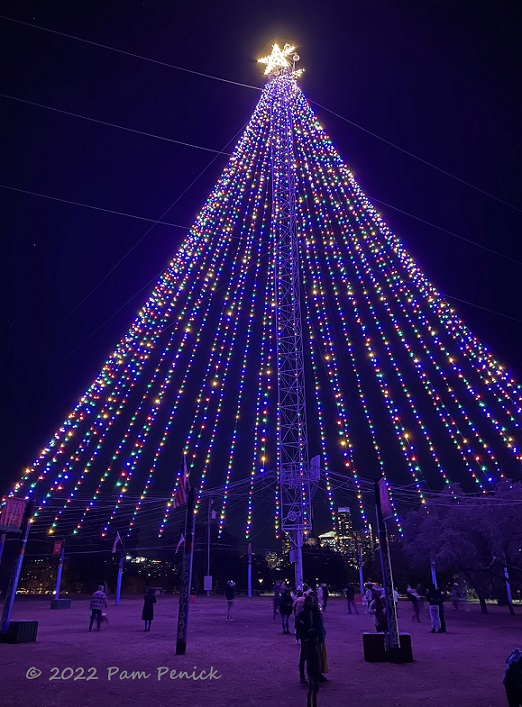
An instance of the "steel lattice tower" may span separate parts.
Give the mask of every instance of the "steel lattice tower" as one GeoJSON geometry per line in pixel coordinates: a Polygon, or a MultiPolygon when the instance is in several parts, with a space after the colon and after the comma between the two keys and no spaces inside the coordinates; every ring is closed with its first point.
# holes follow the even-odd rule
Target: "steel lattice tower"
{"type": "Polygon", "coordinates": [[[287,58],[295,49],[287,44],[281,52],[275,44],[271,57],[266,60],[268,73],[272,75],[271,82],[270,138],[272,183],[272,227],[275,238],[275,297],[278,395],[278,469],[281,521],[282,530],[290,535],[292,546],[291,560],[295,563],[295,587],[303,585],[302,548],[304,534],[311,528],[311,500],[312,482],[308,456],[304,360],[300,299],[299,253],[295,215],[296,192],[295,181],[296,163],[293,144],[292,98],[296,73],[294,65],[298,57],[293,54],[291,63],[287,58]]]}

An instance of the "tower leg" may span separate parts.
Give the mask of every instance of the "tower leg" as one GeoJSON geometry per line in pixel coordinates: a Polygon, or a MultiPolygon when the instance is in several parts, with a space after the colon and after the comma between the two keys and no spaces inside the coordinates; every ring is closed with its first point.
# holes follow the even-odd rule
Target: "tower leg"
{"type": "Polygon", "coordinates": [[[295,554],[295,586],[296,588],[300,587],[302,590],[303,584],[303,567],[302,556],[303,534],[303,529],[292,530],[292,543],[295,554]]]}

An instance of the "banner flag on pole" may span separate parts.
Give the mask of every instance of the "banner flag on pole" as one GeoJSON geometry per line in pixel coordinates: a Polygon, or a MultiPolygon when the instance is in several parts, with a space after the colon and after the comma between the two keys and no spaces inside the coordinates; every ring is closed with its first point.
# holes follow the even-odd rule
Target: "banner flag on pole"
{"type": "Polygon", "coordinates": [[[184,535],[182,534],[181,533],[180,538],[176,547],[176,553],[178,552],[180,547],[185,541],[184,535]]]}
{"type": "Polygon", "coordinates": [[[186,504],[187,500],[188,486],[188,473],[187,466],[186,457],[184,454],[183,461],[183,470],[181,475],[178,481],[178,483],[174,497],[174,508],[177,508],[186,504]]]}
{"type": "Polygon", "coordinates": [[[393,511],[386,481],[383,477],[378,480],[378,489],[383,520],[388,520],[393,518],[393,511]]]}
{"type": "Polygon", "coordinates": [[[113,545],[112,550],[112,554],[116,553],[118,543],[122,543],[121,538],[118,531],[117,531],[115,539],[113,545]]]}
{"type": "Polygon", "coordinates": [[[20,531],[24,514],[27,504],[27,500],[14,497],[9,497],[6,500],[0,516],[0,525],[2,528],[2,532],[18,532],[20,531]]]}

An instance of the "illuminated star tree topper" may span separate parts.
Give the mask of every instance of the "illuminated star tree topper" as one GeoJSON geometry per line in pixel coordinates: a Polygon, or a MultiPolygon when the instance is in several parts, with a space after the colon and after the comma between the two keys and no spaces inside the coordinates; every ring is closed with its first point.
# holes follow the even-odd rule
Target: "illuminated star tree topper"
{"type": "Polygon", "coordinates": [[[303,69],[295,70],[295,63],[300,58],[297,54],[293,54],[296,48],[296,47],[286,43],[281,51],[280,47],[277,43],[272,46],[272,52],[269,56],[258,59],[258,63],[266,64],[265,75],[278,75],[281,70],[292,68],[292,74],[294,77],[298,77],[303,73],[303,69]],[[289,58],[291,54],[291,62],[289,58]]]}

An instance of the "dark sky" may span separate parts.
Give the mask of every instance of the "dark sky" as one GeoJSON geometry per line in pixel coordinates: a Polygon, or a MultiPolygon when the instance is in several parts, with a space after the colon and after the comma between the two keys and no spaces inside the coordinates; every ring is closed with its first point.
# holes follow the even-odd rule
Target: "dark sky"
{"type": "Polygon", "coordinates": [[[456,2],[365,0],[278,3],[137,1],[33,2],[4,0],[0,5],[0,108],[2,132],[0,151],[0,211],[2,219],[2,437],[0,466],[4,493],[36,456],[103,365],[182,239],[185,229],[132,218],[159,219],[188,228],[226,162],[226,156],[175,144],[172,139],[220,151],[241,131],[258,101],[260,92],[233,82],[263,87],[262,71],[255,61],[275,41],[296,43],[305,72],[300,84],[345,162],[428,276],[455,305],[459,314],[515,375],[522,379],[522,333],[519,288],[522,277],[522,249],[521,24],[516,2],[456,2]],[[171,67],[181,67],[232,82],[218,81],[171,67]],[[86,116],[102,123],[90,122],[63,112],[86,116]],[[98,207],[92,209],[59,200],[98,207]]]}

